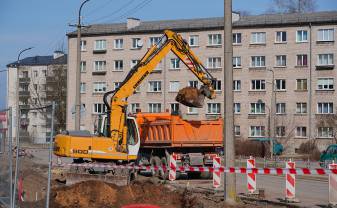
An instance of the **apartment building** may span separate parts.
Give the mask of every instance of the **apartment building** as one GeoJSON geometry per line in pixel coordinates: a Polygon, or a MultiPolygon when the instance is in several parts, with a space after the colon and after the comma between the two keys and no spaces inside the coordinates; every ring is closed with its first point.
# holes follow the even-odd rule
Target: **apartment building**
{"type": "MultiPolygon", "coordinates": [[[[128,99],[129,105],[128,112],[134,112],[138,109],[145,112],[179,111],[185,119],[210,119],[222,115],[224,90],[234,90],[235,138],[249,139],[274,136],[290,151],[294,151],[303,142],[314,138],[321,149],[331,142],[336,135],[337,126],[329,122],[336,113],[337,99],[335,89],[336,71],[335,67],[337,48],[335,43],[337,24],[337,12],[316,12],[318,13],[248,16],[239,17],[235,14],[233,20],[233,89],[223,89],[223,18],[212,18],[142,22],[137,19],[129,18],[126,23],[93,25],[83,30],[81,44],[81,102],[85,109],[82,113],[81,128],[93,131],[95,122],[99,114],[105,111],[102,99],[104,92],[117,88],[128,72],[146,52],[151,45],[158,41],[165,29],[170,29],[182,35],[213,76],[219,80],[214,84],[218,97],[214,100],[206,100],[204,108],[189,108],[174,102],[177,91],[186,86],[201,86],[193,74],[170,52],[142,83],[137,92],[128,99]]],[[[76,57],[76,32],[68,33],[69,55],[68,85],[72,86],[75,81],[76,57]]],[[[67,129],[74,129],[73,109],[75,102],[75,88],[68,88],[67,103],[67,129]]]]}
{"type": "MultiPolygon", "coordinates": [[[[21,111],[20,120],[20,137],[23,142],[45,143],[49,141],[51,122],[51,108],[43,108],[49,105],[54,101],[54,94],[60,94],[59,97],[63,96],[65,101],[66,91],[66,85],[57,87],[63,90],[56,90],[54,86],[58,84],[56,82],[62,74],[60,71],[55,72],[55,70],[66,70],[67,57],[63,52],[57,51],[52,56],[37,56],[24,58],[19,62],[14,62],[7,65],[8,69],[8,80],[7,84],[8,96],[8,106],[13,108],[13,118],[12,122],[13,126],[12,130],[12,134],[16,139],[16,133],[17,103],[19,103],[19,107],[21,111]],[[17,70],[19,70],[19,77],[17,80],[17,70]],[[19,81],[19,89],[17,89],[17,81],[19,81]],[[17,97],[17,91],[19,91],[19,97],[17,97]]],[[[65,109],[65,102],[58,102],[58,109],[63,105],[65,109]]],[[[58,121],[54,121],[55,125],[57,125],[58,121]]]]}

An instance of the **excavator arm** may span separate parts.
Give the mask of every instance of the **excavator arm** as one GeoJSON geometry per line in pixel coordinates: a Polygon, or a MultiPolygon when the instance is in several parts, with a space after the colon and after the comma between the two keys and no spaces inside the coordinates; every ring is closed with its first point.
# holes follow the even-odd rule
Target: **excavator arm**
{"type": "Polygon", "coordinates": [[[204,97],[211,99],[215,99],[215,93],[213,87],[213,81],[215,80],[202,64],[201,62],[190,49],[189,45],[184,40],[180,35],[165,29],[164,34],[158,43],[152,46],[136,66],[132,68],[118,89],[105,93],[103,100],[107,107],[108,119],[108,129],[110,129],[110,136],[117,145],[117,151],[122,152],[127,152],[127,127],[126,123],[127,113],[127,98],[133,94],[136,89],[141,83],[155,68],[167,53],[171,51],[180,59],[197,78],[201,81],[203,85],[200,90],[192,88],[184,89],[178,93],[176,100],[185,105],[192,107],[201,107],[204,97]],[[111,96],[110,103],[107,99],[111,96]]]}

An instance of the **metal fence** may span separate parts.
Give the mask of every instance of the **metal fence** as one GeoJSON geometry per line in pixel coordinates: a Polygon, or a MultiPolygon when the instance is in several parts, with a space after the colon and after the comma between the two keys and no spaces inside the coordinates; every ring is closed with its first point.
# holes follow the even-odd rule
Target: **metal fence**
{"type": "Polygon", "coordinates": [[[52,151],[52,147],[54,127],[54,112],[55,106],[53,102],[53,105],[44,106],[39,108],[21,108],[18,114],[19,122],[11,122],[17,119],[12,117],[12,112],[11,108],[3,111],[6,112],[7,121],[6,128],[0,131],[0,206],[13,208],[16,207],[24,207],[26,203],[30,203],[34,202],[49,207],[49,200],[51,171],[52,151]],[[40,110],[41,118],[35,121],[45,124],[45,129],[48,129],[49,134],[45,134],[45,143],[37,143],[27,137],[35,128],[33,124],[27,126],[27,115],[35,115],[36,110],[40,110]],[[16,132],[15,133],[15,137],[12,137],[12,132],[16,132]],[[26,116],[22,116],[24,111],[26,116]],[[14,127],[16,131],[11,131],[14,127]]]}

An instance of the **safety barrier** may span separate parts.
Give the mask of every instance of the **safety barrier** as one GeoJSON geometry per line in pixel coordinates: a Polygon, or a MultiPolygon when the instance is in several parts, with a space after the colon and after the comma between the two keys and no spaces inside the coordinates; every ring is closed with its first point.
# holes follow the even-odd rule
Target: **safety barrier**
{"type": "MultiPolygon", "coordinates": [[[[335,174],[330,174],[329,177],[329,203],[333,205],[337,205],[337,175],[335,174]]],[[[335,163],[331,164],[329,166],[330,171],[331,170],[337,170],[337,164],[335,163]]]]}
{"type": "MultiPolygon", "coordinates": [[[[256,193],[256,173],[252,172],[253,173],[247,173],[247,184],[248,192],[251,194],[256,193]]],[[[247,159],[247,168],[250,169],[254,169],[256,167],[255,164],[255,159],[253,157],[249,157],[251,158],[247,159]]]]}
{"type": "MultiPolygon", "coordinates": [[[[286,188],[285,193],[286,191],[286,198],[285,196],[286,201],[295,202],[299,201],[295,199],[296,189],[295,190],[296,179],[295,174],[287,173],[286,176],[286,188]]],[[[295,169],[295,162],[294,162],[290,160],[287,162],[286,163],[286,168],[291,169],[295,169]]]]}
{"type": "MultiPolygon", "coordinates": [[[[221,172],[219,171],[214,171],[213,174],[213,187],[216,188],[220,187],[221,183],[221,172]]],[[[216,169],[220,168],[221,166],[221,161],[220,157],[214,157],[213,160],[213,168],[216,169]]]]}

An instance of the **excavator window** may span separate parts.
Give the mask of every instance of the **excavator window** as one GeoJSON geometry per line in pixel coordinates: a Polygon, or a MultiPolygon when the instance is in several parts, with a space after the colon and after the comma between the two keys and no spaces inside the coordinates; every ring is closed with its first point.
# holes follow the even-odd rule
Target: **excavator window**
{"type": "Polygon", "coordinates": [[[128,130],[127,134],[128,144],[131,145],[135,145],[138,141],[137,132],[135,122],[133,119],[127,119],[127,124],[128,130]]]}

